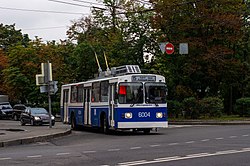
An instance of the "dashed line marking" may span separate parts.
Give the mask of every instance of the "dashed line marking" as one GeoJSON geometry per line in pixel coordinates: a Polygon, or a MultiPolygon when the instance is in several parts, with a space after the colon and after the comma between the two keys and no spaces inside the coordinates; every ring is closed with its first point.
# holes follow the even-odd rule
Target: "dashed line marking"
{"type": "Polygon", "coordinates": [[[248,137],[250,135],[242,135],[242,137],[248,137]]]}
{"type": "Polygon", "coordinates": [[[200,141],[205,142],[210,141],[210,139],[209,139],[205,139],[200,141]]]}
{"type": "Polygon", "coordinates": [[[43,156],[41,155],[36,155],[32,156],[27,156],[27,158],[41,158],[43,156]]]}
{"type": "Polygon", "coordinates": [[[196,142],[194,141],[193,141],[184,142],[187,144],[191,144],[196,142]]]}
{"type": "Polygon", "coordinates": [[[0,158],[0,161],[5,160],[9,160],[13,158],[5,157],[7,158],[0,158]]]}
{"type": "Polygon", "coordinates": [[[214,138],[217,140],[221,140],[225,139],[221,137],[219,138],[214,138]]]}
{"type": "Polygon", "coordinates": [[[55,155],[60,156],[65,155],[69,155],[71,153],[58,153],[55,155]]]}
{"type": "Polygon", "coordinates": [[[108,149],[109,152],[120,151],[120,149],[108,149]]]}
{"type": "Polygon", "coordinates": [[[172,156],[172,157],[158,158],[153,160],[157,160],[155,161],[160,160],[166,160],[179,158],[181,156],[172,156]]]}
{"type": "Polygon", "coordinates": [[[83,152],[84,154],[89,153],[96,153],[96,151],[85,151],[83,152]]]}
{"type": "Polygon", "coordinates": [[[167,145],[173,146],[174,145],[179,145],[179,143],[171,143],[167,145]]]}
{"type": "Polygon", "coordinates": [[[141,147],[132,147],[129,149],[133,150],[137,149],[141,149],[141,147]]]}
{"type": "Polygon", "coordinates": [[[154,144],[156,145],[150,145],[150,147],[159,147],[161,145],[158,144],[154,144]]]}
{"type": "Polygon", "coordinates": [[[231,136],[228,138],[237,138],[237,136],[231,136]]]}

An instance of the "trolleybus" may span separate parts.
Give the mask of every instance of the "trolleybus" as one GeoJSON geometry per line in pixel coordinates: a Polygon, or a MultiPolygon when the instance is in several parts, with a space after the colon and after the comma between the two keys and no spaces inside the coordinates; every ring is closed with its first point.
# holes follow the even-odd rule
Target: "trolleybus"
{"type": "Polygon", "coordinates": [[[142,74],[138,65],[126,65],[113,68],[108,76],[104,75],[95,79],[83,82],[62,85],[61,94],[61,100],[60,104],[62,121],[65,123],[69,123],[73,129],[75,129],[80,126],[87,127],[100,128],[105,134],[111,130],[126,130],[143,131],[144,133],[148,133],[153,129],[168,127],[166,98],[167,88],[165,83],[165,79],[163,76],[154,74],[142,74]]]}

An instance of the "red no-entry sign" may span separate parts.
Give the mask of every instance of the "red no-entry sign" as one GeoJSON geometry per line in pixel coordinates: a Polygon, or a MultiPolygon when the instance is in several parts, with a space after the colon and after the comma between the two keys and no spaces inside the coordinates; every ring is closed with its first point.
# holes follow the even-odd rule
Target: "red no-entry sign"
{"type": "Polygon", "coordinates": [[[172,54],[174,51],[174,45],[171,43],[167,43],[165,47],[165,50],[167,54],[172,54]]]}

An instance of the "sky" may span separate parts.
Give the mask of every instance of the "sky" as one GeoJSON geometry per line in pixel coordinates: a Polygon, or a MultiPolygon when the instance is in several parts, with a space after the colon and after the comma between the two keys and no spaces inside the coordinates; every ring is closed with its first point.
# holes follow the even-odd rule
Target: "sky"
{"type": "MultiPolygon", "coordinates": [[[[35,35],[42,39],[42,41],[50,41],[55,40],[57,41],[67,39],[66,32],[68,28],[72,23],[71,21],[80,19],[81,17],[89,15],[90,13],[91,6],[97,6],[96,3],[101,3],[94,0],[0,0],[0,23],[7,25],[15,24],[16,30],[21,29],[22,34],[28,34],[30,39],[35,39],[35,35]],[[34,11],[23,11],[25,10],[36,10],[34,11]],[[65,14],[67,13],[77,13],[75,14],[65,14]],[[63,12],[61,13],[54,13],[56,12],[63,12]],[[70,4],[64,4],[66,3],[72,3],[70,4]],[[91,3],[84,3],[89,2],[91,3]],[[78,5],[71,5],[76,4],[78,5]],[[41,11],[43,12],[36,12],[41,11]],[[52,12],[45,12],[50,11],[52,12]]],[[[104,6],[99,5],[100,8],[104,6]]]]}

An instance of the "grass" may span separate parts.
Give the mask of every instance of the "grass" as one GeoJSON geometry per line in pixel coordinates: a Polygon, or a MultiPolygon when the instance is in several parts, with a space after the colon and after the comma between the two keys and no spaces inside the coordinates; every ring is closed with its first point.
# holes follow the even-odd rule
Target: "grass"
{"type": "Polygon", "coordinates": [[[198,120],[197,121],[201,120],[208,121],[250,121],[250,117],[241,117],[238,115],[224,115],[220,117],[201,117],[197,119],[186,119],[185,118],[181,116],[182,117],[175,118],[169,117],[169,120],[172,121],[176,121],[191,120],[195,121],[198,120]]]}

